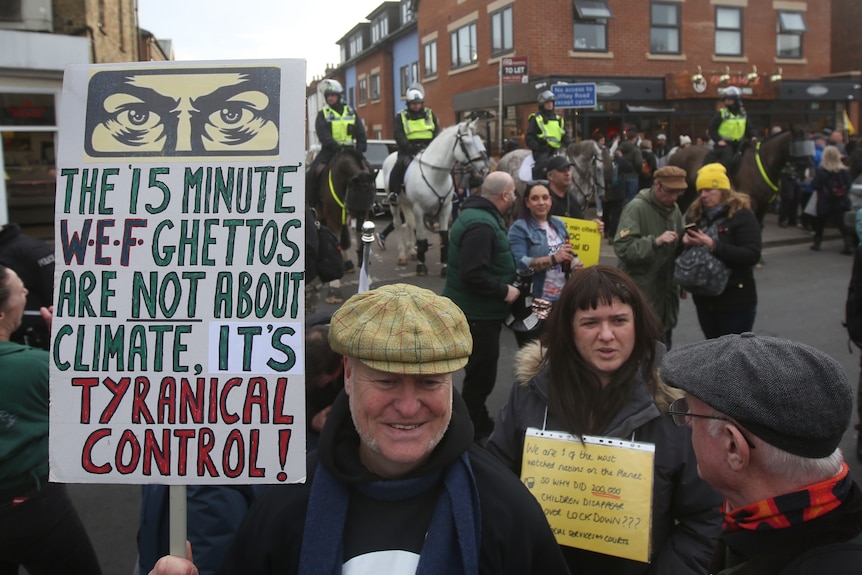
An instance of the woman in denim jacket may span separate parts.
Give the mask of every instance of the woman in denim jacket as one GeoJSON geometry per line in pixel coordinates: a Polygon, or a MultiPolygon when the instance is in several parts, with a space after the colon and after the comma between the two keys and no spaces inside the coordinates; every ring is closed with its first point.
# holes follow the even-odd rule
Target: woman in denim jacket
{"type": "MultiPolygon", "coordinates": [[[[557,301],[572,267],[583,267],[572,250],[564,223],[556,217],[550,215],[552,203],[547,181],[541,180],[528,183],[522,199],[519,216],[512,224],[507,234],[518,269],[527,268],[533,270],[532,283],[532,296],[552,302],[557,301]]],[[[520,347],[540,336],[542,324],[540,322],[533,330],[526,332],[514,332],[520,347]]]]}

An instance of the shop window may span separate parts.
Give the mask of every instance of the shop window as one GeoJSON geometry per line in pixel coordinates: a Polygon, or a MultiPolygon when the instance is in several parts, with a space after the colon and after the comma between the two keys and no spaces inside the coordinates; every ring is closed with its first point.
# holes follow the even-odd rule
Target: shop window
{"type": "Polygon", "coordinates": [[[457,69],[478,62],[476,23],[472,22],[455,30],[450,33],[451,61],[451,69],[457,69]]]}
{"type": "Polygon", "coordinates": [[[741,56],[743,53],[742,38],[742,9],[734,7],[717,7],[716,11],[715,54],[719,56],[741,56]]]}
{"type": "Polygon", "coordinates": [[[424,71],[423,76],[427,78],[432,77],[437,75],[437,42],[435,40],[424,44],[424,71]]]}
{"type": "Polygon", "coordinates": [[[777,21],[777,44],[776,53],[779,58],[793,58],[798,59],[803,57],[803,37],[807,29],[802,12],[783,11],[779,11],[777,21]]]}
{"type": "Polygon", "coordinates": [[[492,56],[495,56],[511,52],[513,49],[513,22],[512,18],[513,10],[511,5],[491,14],[491,50],[492,56]]]}
{"type": "Polygon", "coordinates": [[[574,38],[574,51],[587,51],[606,52],[608,43],[607,36],[607,20],[614,16],[606,0],[574,0],[575,17],[573,26],[574,38]]]}
{"type": "Polygon", "coordinates": [[[654,54],[680,54],[680,5],[675,3],[653,2],[651,8],[650,51],[654,54]]]}

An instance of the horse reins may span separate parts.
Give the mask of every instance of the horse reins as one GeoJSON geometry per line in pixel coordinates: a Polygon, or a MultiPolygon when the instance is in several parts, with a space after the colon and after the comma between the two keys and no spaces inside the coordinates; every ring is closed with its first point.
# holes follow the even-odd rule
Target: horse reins
{"type": "MultiPolygon", "coordinates": [[[[428,166],[429,168],[449,172],[452,179],[453,189],[456,185],[454,167],[449,167],[437,166],[423,160],[421,153],[419,156],[415,158],[419,165],[419,171],[423,181],[426,185],[438,199],[438,207],[436,212],[433,217],[438,216],[448,194],[441,196],[427,179],[423,170],[423,166],[428,166]]],[[[456,139],[453,145],[453,153],[456,146],[460,145],[462,150],[467,158],[467,162],[458,162],[459,165],[467,166],[471,166],[471,173],[475,173],[475,169],[473,169],[473,162],[481,160],[485,160],[483,156],[471,158],[463,139],[467,134],[461,134],[460,127],[456,134],[456,139]]]]}

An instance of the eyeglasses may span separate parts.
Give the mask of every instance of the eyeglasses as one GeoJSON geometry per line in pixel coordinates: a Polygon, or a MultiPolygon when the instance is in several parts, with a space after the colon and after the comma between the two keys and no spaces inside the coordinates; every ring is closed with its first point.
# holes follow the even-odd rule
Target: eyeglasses
{"type": "Polygon", "coordinates": [[[727,417],[714,415],[703,415],[690,413],[690,408],[686,398],[680,398],[671,403],[666,413],[670,416],[674,424],[678,427],[682,427],[687,426],[690,422],[692,417],[725,421],[732,423],[736,426],[750,448],[754,449],[756,447],[749,438],[742,430],[739,424],[735,421],[727,417]]]}
{"type": "Polygon", "coordinates": [[[544,179],[541,179],[537,180],[530,180],[526,182],[526,188],[530,188],[537,185],[548,186],[549,182],[548,180],[544,179]]]}

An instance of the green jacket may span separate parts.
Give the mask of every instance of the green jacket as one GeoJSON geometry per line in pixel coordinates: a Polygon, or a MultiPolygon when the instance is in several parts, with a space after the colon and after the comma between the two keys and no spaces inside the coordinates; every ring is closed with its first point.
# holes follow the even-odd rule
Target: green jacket
{"type": "Polygon", "coordinates": [[[448,257],[448,270],[443,295],[454,301],[462,310],[469,320],[504,320],[509,313],[510,305],[504,301],[508,284],[514,281],[516,266],[509,242],[505,224],[498,210],[485,198],[477,196],[468,198],[451,230],[448,257]],[[461,245],[466,231],[477,226],[487,226],[486,233],[481,238],[483,245],[461,245]],[[465,276],[470,276],[471,283],[465,282],[465,276]],[[462,271],[462,263],[470,267],[462,271]]]}
{"type": "Polygon", "coordinates": [[[636,197],[624,207],[613,246],[619,261],[619,267],[633,279],[651,303],[666,332],[676,326],[679,312],[679,287],[673,282],[674,262],[681,248],[681,239],[674,244],[655,246],[655,239],[666,230],[676,231],[680,238],[684,232],[682,215],[675,202],[671,208],[657,202],[653,190],[649,188],[640,191],[636,197]]]}
{"type": "Polygon", "coordinates": [[[49,395],[49,354],[45,351],[10,342],[0,342],[0,387],[4,391],[0,395],[0,490],[35,484],[38,478],[46,476],[48,471],[49,395]]]}

